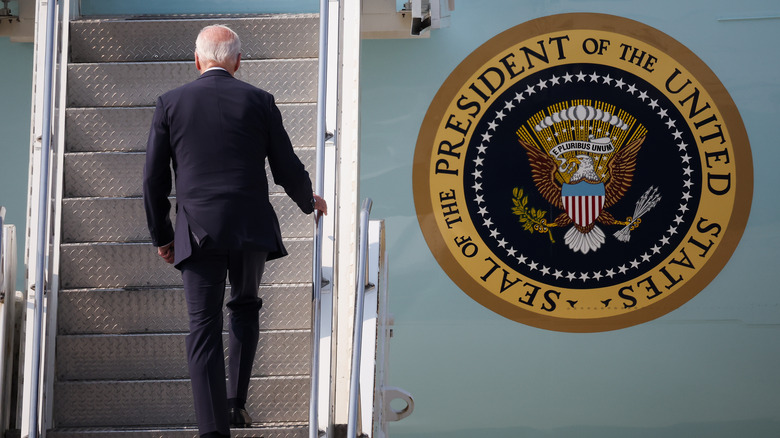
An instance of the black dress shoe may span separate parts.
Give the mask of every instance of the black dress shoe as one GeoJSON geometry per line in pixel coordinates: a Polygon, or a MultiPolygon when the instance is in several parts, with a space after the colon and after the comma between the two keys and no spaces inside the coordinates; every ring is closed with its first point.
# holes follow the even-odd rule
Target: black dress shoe
{"type": "Polygon", "coordinates": [[[252,420],[248,413],[245,409],[239,408],[230,408],[229,414],[230,420],[230,425],[234,427],[241,428],[246,428],[251,427],[252,420]]]}

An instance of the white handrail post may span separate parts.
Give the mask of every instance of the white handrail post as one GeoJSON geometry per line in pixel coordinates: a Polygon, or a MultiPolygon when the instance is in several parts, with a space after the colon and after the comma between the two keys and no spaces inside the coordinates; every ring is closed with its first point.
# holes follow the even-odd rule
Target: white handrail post
{"type": "MultiPolygon", "coordinates": [[[[316,225],[313,251],[312,276],[311,355],[311,381],[309,407],[309,438],[318,438],[319,432],[319,414],[318,410],[319,398],[320,339],[321,311],[322,267],[322,246],[323,220],[315,210],[315,219],[316,225]]],[[[324,157],[325,149],[327,78],[328,48],[328,18],[329,4],[328,0],[320,0],[319,35],[319,49],[317,115],[316,134],[315,183],[315,193],[323,197],[324,185],[324,157]]]]}
{"type": "Polygon", "coordinates": [[[347,438],[355,438],[357,434],[358,412],[359,396],[360,362],[362,346],[362,333],[365,289],[366,285],[366,268],[368,248],[368,235],[369,217],[372,206],[372,200],[368,197],[363,203],[360,216],[359,252],[357,274],[355,316],[353,330],[353,345],[350,380],[349,403],[347,438]]]}

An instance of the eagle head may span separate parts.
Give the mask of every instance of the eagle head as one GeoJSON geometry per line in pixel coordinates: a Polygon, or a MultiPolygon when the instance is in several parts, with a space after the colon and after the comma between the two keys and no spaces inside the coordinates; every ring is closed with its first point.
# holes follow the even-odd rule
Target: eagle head
{"type": "Polygon", "coordinates": [[[593,159],[591,156],[584,154],[580,154],[575,157],[571,158],[570,161],[576,164],[577,167],[570,179],[570,184],[575,184],[583,180],[594,183],[600,182],[600,179],[595,170],[593,159]]]}

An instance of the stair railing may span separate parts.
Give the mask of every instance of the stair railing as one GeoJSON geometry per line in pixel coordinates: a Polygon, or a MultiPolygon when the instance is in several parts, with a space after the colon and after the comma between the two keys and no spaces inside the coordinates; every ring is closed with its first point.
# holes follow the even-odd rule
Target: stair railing
{"type": "Polygon", "coordinates": [[[6,432],[10,429],[15,428],[15,422],[11,428],[11,424],[18,417],[11,407],[17,405],[13,401],[17,393],[13,379],[13,370],[19,359],[18,350],[15,343],[17,332],[16,326],[21,323],[21,315],[17,309],[17,303],[21,303],[21,294],[15,291],[17,266],[16,226],[4,223],[6,208],[0,205],[0,436],[6,436],[6,432]]]}
{"type": "Polygon", "coordinates": [[[355,316],[353,330],[353,340],[351,364],[347,438],[355,438],[357,435],[359,396],[360,365],[362,341],[362,330],[364,314],[364,298],[367,287],[367,276],[368,240],[369,218],[372,206],[372,199],[366,198],[363,203],[360,214],[359,235],[359,248],[357,272],[355,316]]]}
{"type": "Polygon", "coordinates": [[[37,438],[39,434],[39,399],[41,380],[41,360],[43,345],[43,313],[46,285],[46,268],[49,204],[50,157],[52,136],[53,79],[55,57],[56,19],[56,9],[57,1],[51,0],[47,2],[45,52],[44,71],[41,140],[37,226],[34,314],[32,356],[31,387],[29,409],[29,438],[37,438]]]}
{"type": "MultiPolygon", "coordinates": [[[[320,214],[315,211],[315,235],[313,249],[312,274],[311,350],[311,382],[309,406],[309,438],[319,438],[319,423],[318,414],[319,396],[321,301],[322,279],[322,255],[323,221],[320,214]]],[[[326,132],[326,108],[327,85],[329,0],[320,0],[319,30],[317,120],[316,129],[315,192],[319,197],[324,195],[324,171],[326,132]]]]}

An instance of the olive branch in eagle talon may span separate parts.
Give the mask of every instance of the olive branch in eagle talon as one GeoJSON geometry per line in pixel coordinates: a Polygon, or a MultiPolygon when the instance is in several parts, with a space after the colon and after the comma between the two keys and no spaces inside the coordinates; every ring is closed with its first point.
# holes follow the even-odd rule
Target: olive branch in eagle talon
{"type": "Polygon", "coordinates": [[[558,226],[555,224],[547,224],[546,216],[547,212],[533,207],[528,208],[528,197],[524,195],[523,188],[515,188],[513,191],[513,200],[514,206],[511,211],[519,217],[519,222],[523,224],[524,230],[532,233],[535,231],[539,233],[547,233],[552,243],[555,243],[551,230],[548,228],[558,226]]]}

